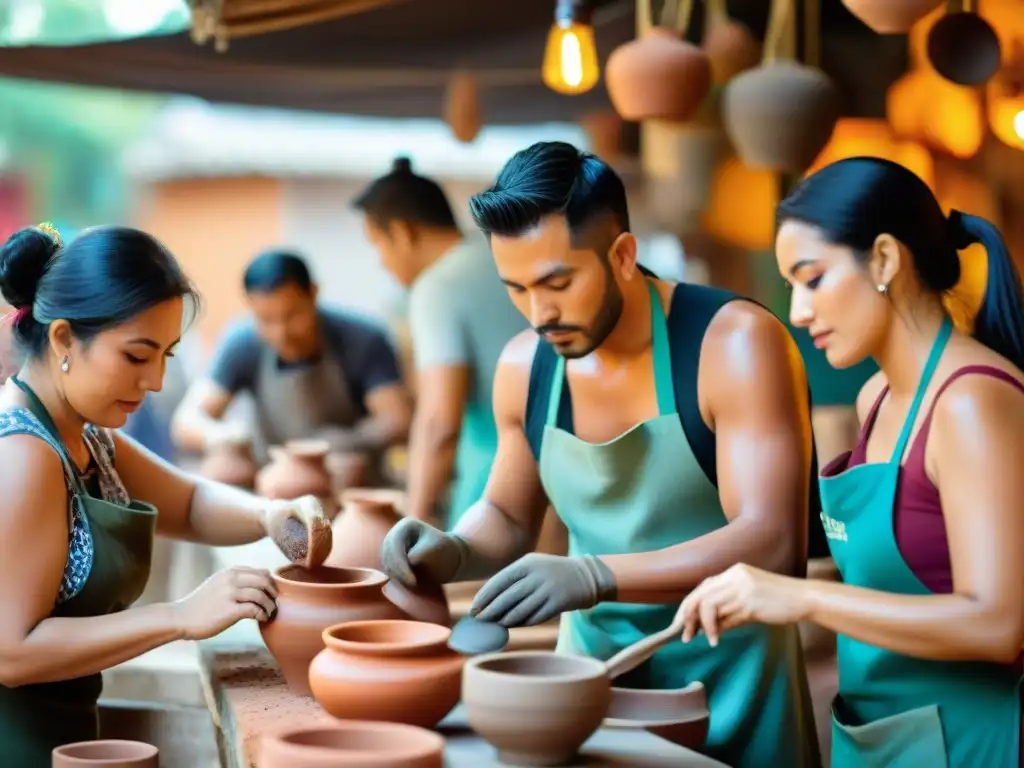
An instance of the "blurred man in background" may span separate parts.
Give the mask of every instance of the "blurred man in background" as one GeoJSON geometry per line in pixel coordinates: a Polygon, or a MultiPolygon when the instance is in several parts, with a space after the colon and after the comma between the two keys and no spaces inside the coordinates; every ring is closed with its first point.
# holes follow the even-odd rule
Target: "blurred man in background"
{"type": "Polygon", "coordinates": [[[409,290],[409,325],[415,369],[416,408],[410,437],[407,515],[452,527],[464,511],[481,496],[497,447],[497,434],[491,401],[494,373],[501,350],[509,340],[528,325],[515,309],[498,275],[486,240],[477,233],[467,237],[459,228],[446,195],[437,182],[414,173],[407,158],[397,158],[392,171],[371,183],[356,199],[353,205],[364,214],[367,237],[379,252],[384,267],[409,290]]]}
{"type": "Polygon", "coordinates": [[[250,393],[255,403],[257,429],[264,445],[306,438],[325,439],[335,453],[365,453],[377,459],[386,448],[406,437],[412,411],[394,350],[384,330],[375,323],[352,314],[317,304],[317,288],[303,259],[288,251],[270,250],[256,257],[247,267],[242,281],[251,315],[230,327],[218,347],[206,378],[192,386],[174,416],[173,435],[180,448],[202,452],[222,442],[238,439],[240,432],[250,429],[222,419],[233,398],[242,391],[250,393]]]}

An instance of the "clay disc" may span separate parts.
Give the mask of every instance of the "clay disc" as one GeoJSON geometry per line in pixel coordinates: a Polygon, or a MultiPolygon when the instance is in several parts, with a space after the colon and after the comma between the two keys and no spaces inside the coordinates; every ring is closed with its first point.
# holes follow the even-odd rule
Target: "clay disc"
{"type": "Polygon", "coordinates": [[[509,643],[509,630],[500,624],[479,621],[471,617],[467,616],[458,621],[453,627],[448,643],[449,648],[465,655],[475,655],[500,651],[509,643]]]}

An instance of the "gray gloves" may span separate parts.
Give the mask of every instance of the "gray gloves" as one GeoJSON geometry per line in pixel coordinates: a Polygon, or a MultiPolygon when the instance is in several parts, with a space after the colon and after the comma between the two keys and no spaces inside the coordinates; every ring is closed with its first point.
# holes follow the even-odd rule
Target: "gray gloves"
{"type": "Polygon", "coordinates": [[[434,584],[445,584],[455,579],[466,556],[467,545],[461,538],[444,532],[418,519],[404,518],[389,531],[381,546],[382,569],[391,578],[407,586],[417,586],[417,574],[434,584]]]}
{"type": "Polygon", "coordinates": [[[566,557],[536,553],[532,553],[522,557],[493,576],[479,591],[470,608],[470,615],[481,621],[498,623],[506,627],[530,626],[543,623],[564,612],[590,608],[603,601],[614,599],[617,589],[613,574],[598,558],[590,556],[566,557]]]}

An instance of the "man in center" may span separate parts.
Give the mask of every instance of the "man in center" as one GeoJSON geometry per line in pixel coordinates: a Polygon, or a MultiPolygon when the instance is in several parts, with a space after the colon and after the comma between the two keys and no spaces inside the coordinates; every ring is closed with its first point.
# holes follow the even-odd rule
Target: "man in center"
{"type": "MultiPolygon", "coordinates": [[[[670,624],[681,599],[704,579],[742,561],[781,574],[803,574],[806,565],[812,447],[806,377],[795,344],[782,323],[760,306],[715,288],[661,281],[638,265],[623,183],[605,162],[566,143],[539,143],[514,155],[492,186],[469,203],[477,225],[489,236],[496,265],[515,305],[534,327],[507,343],[496,373],[493,401],[500,442],[484,495],[449,534],[412,519],[394,527],[381,548],[385,571],[406,584],[421,578],[441,582],[488,578],[470,610],[479,619],[513,627],[540,623],[562,614],[559,650],[603,659],[670,624]],[[531,553],[549,501],[569,529],[568,557],[531,553]]],[[[711,720],[705,753],[737,768],[774,764],[794,768],[821,764],[797,628],[757,625],[722,636],[715,648],[702,635],[687,644],[672,642],[616,685],[646,689],[675,689],[700,680],[707,688],[711,720]]]]}

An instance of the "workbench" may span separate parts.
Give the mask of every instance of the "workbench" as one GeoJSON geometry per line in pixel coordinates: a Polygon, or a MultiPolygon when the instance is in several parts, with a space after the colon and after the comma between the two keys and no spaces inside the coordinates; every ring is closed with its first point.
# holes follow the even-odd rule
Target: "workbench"
{"type": "MultiPolygon", "coordinates": [[[[245,640],[233,642],[223,637],[199,644],[200,671],[207,703],[214,720],[222,768],[260,768],[259,745],[261,737],[275,729],[331,723],[331,719],[312,698],[290,692],[273,659],[265,648],[245,640]]],[[[661,739],[642,730],[602,728],[583,746],[578,766],[590,768],[725,768],[721,763],[661,739]]],[[[446,765],[450,768],[489,768],[500,765],[492,747],[470,730],[461,704],[436,728],[447,740],[446,765]]]]}

